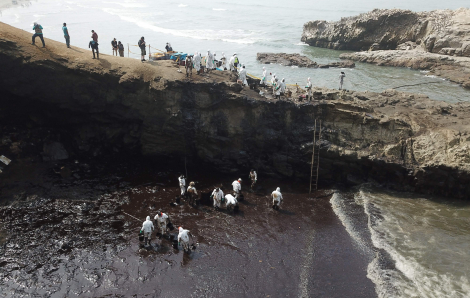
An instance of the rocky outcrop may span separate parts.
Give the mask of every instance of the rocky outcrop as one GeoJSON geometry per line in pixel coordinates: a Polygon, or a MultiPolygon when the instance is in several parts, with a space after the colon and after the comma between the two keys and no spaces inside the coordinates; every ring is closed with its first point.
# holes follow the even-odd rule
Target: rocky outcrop
{"type": "MultiPolygon", "coordinates": [[[[91,158],[132,153],[149,160],[187,158],[191,163],[238,176],[253,167],[265,176],[309,180],[314,119],[322,120],[324,138],[321,145],[320,180],[324,183],[347,183],[371,180],[402,189],[453,196],[466,197],[470,194],[470,123],[466,121],[470,108],[470,104],[453,105],[434,101],[426,97],[389,90],[383,93],[351,92],[314,88],[314,96],[317,100],[307,103],[288,100],[272,100],[261,97],[256,91],[246,88],[240,91],[231,81],[229,72],[220,72],[187,80],[169,60],[149,63],[103,55],[100,60],[92,60],[90,53],[84,50],[68,51],[63,44],[48,40],[46,50],[29,44],[30,34],[0,23],[0,95],[0,124],[60,130],[69,140],[63,142],[66,152],[91,158]]],[[[2,175],[9,175],[7,168],[2,175]]]]}
{"type": "Polygon", "coordinates": [[[305,23],[301,40],[312,46],[341,50],[351,50],[355,51],[366,50],[395,50],[399,45],[411,41],[427,52],[470,57],[470,9],[462,8],[454,11],[448,10],[438,10],[427,12],[413,12],[408,10],[390,9],[378,9],[353,17],[343,18],[338,22],[316,21],[305,23]]]}
{"type": "Polygon", "coordinates": [[[257,53],[257,60],[264,64],[279,64],[285,66],[294,66],[310,68],[317,67],[317,63],[313,61],[307,57],[299,54],[275,53],[257,53]]]}
{"type": "Polygon", "coordinates": [[[454,11],[448,10],[441,10],[417,13],[406,10],[392,9],[382,10],[376,9],[371,12],[348,18],[344,18],[337,22],[316,21],[305,23],[302,40],[312,46],[322,47],[340,50],[366,51],[367,52],[349,53],[342,54],[339,58],[382,65],[406,67],[423,70],[430,70],[432,74],[446,78],[461,85],[466,88],[470,88],[470,9],[463,8],[454,11]]]}
{"type": "Polygon", "coordinates": [[[346,61],[334,62],[333,62],[326,64],[321,64],[317,66],[320,68],[353,68],[355,67],[355,63],[353,61],[347,60],[346,61]]]}
{"type": "Polygon", "coordinates": [[[275,53],[257,53],[257,59],[260,63],[265,64],[279,64],[285,66],[294,66],[310,68],[328,68],[332,67],[345,68],[354,68],[356,64],[352,61],[345,61],[333,62],[326,64],[318,64],[307,57],[299,54],[275,53]]]}

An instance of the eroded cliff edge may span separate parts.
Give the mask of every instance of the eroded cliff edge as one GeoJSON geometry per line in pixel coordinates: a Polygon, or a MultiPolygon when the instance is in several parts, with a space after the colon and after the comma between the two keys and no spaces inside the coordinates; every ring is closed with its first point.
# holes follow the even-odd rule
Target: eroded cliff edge
{"type": "MultiPolygon", "coordinates": [[[[71,140],[70,144],[78,154],[91,155],[96,148],[109,148],[113,154],[130,151],[149,159],[186,157],[192,161],[223,172],[241,173],[255,167],[263,176],[295,178],[308,183],[314,120],[321,120],[324,133],[321,155],[320,176],[322,183],[358,183],[371,180],[401,189],[460,197],[465,197],[470,193],[469,174],[470,122],[466,120],[470,104],[452,105],[431,100],[424,96],[397,92],[391,90],[378,94],[315,89],[316,100],[312,103],[300,103],[289,100],[267,100],[248,88],[240,92],[226,72],[217,72],[207,76],[195,76],[190,82],[167,61],[144,64],[139,61],[103,55],[101,60],[92,60],[88,51],[77,48],[69,50],[61,43],[47,40],[47,49],[38,48],[29,44],[31,34],[0,23],[0,95],[1,124],[31,127],[47,127],[65,130],[71,140]]],[[[7,153],[20,160],[22,154],[7,153]]]]}

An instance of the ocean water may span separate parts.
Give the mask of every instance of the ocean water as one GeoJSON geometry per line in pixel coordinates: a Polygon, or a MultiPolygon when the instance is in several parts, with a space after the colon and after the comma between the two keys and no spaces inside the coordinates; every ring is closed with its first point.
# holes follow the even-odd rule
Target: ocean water
{"type": "Polygon", "coordinates": [[[431,298],[450,297],[461,298],[470,297],[470,253],[469,249],[470,237],[470,204],[459,201],[432,199],[414,194],[383,191],[384,190],[364,185],[351,196],[338,192],[331,199],[332,206],[348,232],[361,248],[369,253],[374,251],[375,255],[368,267],[368,276],[376,285],[376,289],[379,297],[388,297],[431,298]],[[356,221],[361,211],[367,216],[367,223],[364,228],[356,221]]]}
{"type": "MultiPolygon", "coordinates": [[[[205,54],[209,49],[220,58],[223,51],[228,58],[236,52],[250,74],[261,77],[263,65],[256,61],[256,52],[277,52],[300,53],[309,57],[319,63],[338,61],[342,52],[310,47],[300,42],[303,24],[308,21],[322,19],[331,21],[369,11],[375,8],[399,8],[415,10],[452,9],[468,6],[468,0],[456,0],[444,2],[435,0],[395,1],[322,1],[300,0],[293,2],[278,1],[260,2],[244,0],[235,1],[205,0],[200,1],[104,0],[44,0],[22,1],[2,11],[0,21],[4,22],[31,32],[33,22],[37,21],[43,26],[45,36],[60,41],[64,40],[61,29],[63,21],[68,24],[72,46],[87,48],[92,28],[99,34],[100,52],[111,55],[110,41],[115,37],[129,47],[129,57],[139,59],[139,52],[136,43],[142,35],[154,51],[163,50],[166,42],[170,42],[175,50],[190,53],[197,51],[205,54]]],[[[440,78],[430,77],[421,72],[401,68],[381,67],[358,63],[355,69],[306,69],[276,65],[266,65],[268,73],[276,73],[279,78],[285,78],[288,84],[304,85],[310,76],[314,85],[331,88],[338,88],[339,82],[338,75],[341,70],[346,72],[345,89],[380,92],[386,89],[410,84],[433,83],[403,88],[399,90],[426,94],[432,98],[449,102],[470,101],[469,91],[440,78]]]]}

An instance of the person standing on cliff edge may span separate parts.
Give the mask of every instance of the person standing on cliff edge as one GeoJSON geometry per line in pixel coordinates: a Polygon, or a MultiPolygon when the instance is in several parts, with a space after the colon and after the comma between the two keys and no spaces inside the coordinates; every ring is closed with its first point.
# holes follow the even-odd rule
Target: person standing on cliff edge
{"type": "Polygon", "coordinates": [[[307,81],[307,83],[306,87],[305,87],[307,91],[306,98],[307,101],[311,101],[312,99],[312,84],[310,78],[310,76],[307,81]]]}
{"type": "Polygon", "coordinates": [[[138,41],[138,45],[141,50],[141,61],[147,61],[145,60],[146,50],[146,43],[143,36],[142,36],[140,40],[138,41]]]}
{"type": "Polygon", "coordinates": [[[118,43],[115,37],[111,42],[112,47],[113,57],[114,55],[118,56],[118,43]]]}
{"type": "Polygon", "coordinates": [[[122,43],[120,42],[122,41],[118,41],[118,48],[120,57],[124,57],[124,47],[122,43]]]}
{"type": "Polygon", "coordinates": [[[339,90],[342,90],[343,88],[343,86],[345,74],[344,72],[341,72],[340,77],[340,86],[339,90]]]}
{"type": "Polygon", "coordinates": [[[66,23],[63,23],[63,28],[62,28],[64,35],[64,37],[66,41],[67,48],[70,48],[70,37],[67,26],[66,27],[66,23]]]}
{"type": "Polygon", "coordinates": [[[43,31],[42,33],[43,27],[41,25],[36,22],[34,22],[33,30],[35,31],[35,32],[32,37],[32,45],[35,45],[35,38],[38,37],[41,39],[43,46],[43,48],[45,48],[45,44],[43,36],[43,31]]]}
{"type": "Polygon", "coordinates": [[[98,42],[97,42],[93,40],[89,42],[89,48],[93,49],[92,50],[93,55],[93,59],[95,59],[95,52],[96,50],[97,59],[99,59],[99,55],[98,42]]]}

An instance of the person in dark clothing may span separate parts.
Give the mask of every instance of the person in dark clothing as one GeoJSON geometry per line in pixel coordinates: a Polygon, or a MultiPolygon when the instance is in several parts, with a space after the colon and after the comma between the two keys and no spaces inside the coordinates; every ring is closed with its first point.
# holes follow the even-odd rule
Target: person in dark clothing
{"type": "Polygon", "coordinates": [[[98,42],[97,42],[93,40],[89,42],[89,48],[91,48],[93,53],[93,59],[95,59],[95,50],[96,52],[96,58],[99,59],[99,55],[98,42]]]}
{"type": "Polygon", "coordinates": [[[165,48],[167,52],[173,51],[173,50],[170,43],[166,43],[166,44],[165,48]]]}
{"type": "Polygon", "coordinates": [[[112,47],[113,57],[114,55],[115,53],[117,57],[118,53],[118,44],[116,40],[116,38],[115,38],[111,41],[112,47]]]}
{"type": "Polygon", "coordinates": [[[64,39],[65,37],[67,47],[70,48],[70,37],[67,26],[66,27],[66,23],[63,23],[63,28],[62,28],[64,35],[64,39]]]}
{"type": "Polygon", "coordinates": [[[147,61],[145,60],[146,50],[146,44],[144,38],[145,37],[141,37],[141,38],[138,42],[138,46],[140,47],[141,51],[141,61],[147,61]]]}
{"type": "Polygon", "coordinates": [[[124,57],[124,46],[119,40],[118,45],[118,49],[120,57],[124,57]]]}
{"type": "Polygon", "coordinates": [[[45,44],[43,36],[43,31],[42,33],[43,27],[41,25],[35,22],[34,23],[33,29],[35,32],[35,34],[33,34],[32,39],[32,45],[35,45],[35,38],[38,37],[41,39],[43,46],[44,49],[45,45],[45,44]]]}
{"type": "Polygon", "coordinates": [[[91,30],[92,34],[91,38],[97,43],[98,41],[98,37],[97,33],[93,30],[91,30]]]}

